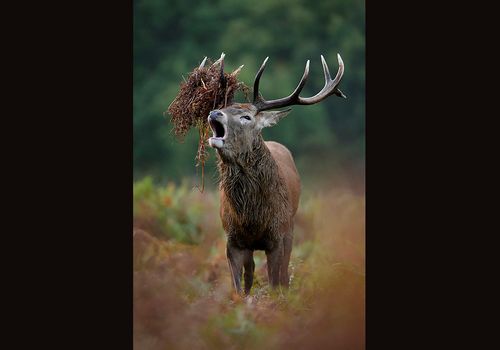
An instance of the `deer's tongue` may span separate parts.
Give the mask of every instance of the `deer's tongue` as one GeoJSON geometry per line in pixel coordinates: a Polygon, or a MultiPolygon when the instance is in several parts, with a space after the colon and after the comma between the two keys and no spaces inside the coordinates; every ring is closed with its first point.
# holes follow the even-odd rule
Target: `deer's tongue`
{"type": "Polygon", "coordinates": [[[209,145],[214,148],[222,148],[224,144],[224,140],[223,140],[220,138],[211,137],[210,139],[209,137],[209,145]]]}

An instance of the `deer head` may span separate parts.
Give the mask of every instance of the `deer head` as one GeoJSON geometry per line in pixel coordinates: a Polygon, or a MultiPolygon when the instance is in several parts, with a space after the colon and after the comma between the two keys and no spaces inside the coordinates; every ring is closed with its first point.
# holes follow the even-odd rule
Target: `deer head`
{"type": "Polygon", "coordinates": [[[339,69],[334,79],[332,79],[325,59],[321,56],[325,80],[325,84],[322,90],[312,97],[305,98],[298,96],[305,85],[309,72],[309,59],[306,64],[304,73],[297,87],[288,97],[266,101],[259,92],[259,82],[269,57],[265,59],[255,77],[252,103],[236,103],[222,109],[213,110],[209,113],[208,120],[214,135],[209,139],[209,145],[214,148],[226,158],[231,158],[243,153],[250,152],[256,143],[261,141],[261,129],[274,125],[289,113],[291,109],[271,111],[271,110],[294,105],[311,105],[319,102],[333,94],[343,98],[347,98],[338,88],[344,72],[344,66],[341,56],[337,54],[339,65],[339,69]]]}

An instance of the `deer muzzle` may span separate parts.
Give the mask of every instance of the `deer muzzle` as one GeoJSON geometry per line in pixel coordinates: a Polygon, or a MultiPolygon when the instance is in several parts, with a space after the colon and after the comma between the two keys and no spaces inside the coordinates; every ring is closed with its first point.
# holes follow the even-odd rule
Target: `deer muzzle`
{"type": "Polygon", "coordinates": [[[208,117],[208,121],[214,135],[208,140],[211,147],[216,148],[222,148],[224,145],[227,132],[225,124],[225,117],[223,113],[217,110],[215,110],[210,112],[208,117]]]}

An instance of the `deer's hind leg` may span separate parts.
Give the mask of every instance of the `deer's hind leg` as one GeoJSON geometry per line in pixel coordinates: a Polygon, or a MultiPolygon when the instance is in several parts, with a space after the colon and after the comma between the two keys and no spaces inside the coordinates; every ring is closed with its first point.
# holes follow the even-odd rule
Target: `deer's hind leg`
{"type": "Polygon", "coordinates": [[[280,278],[281,266],[283,262],[284,251],[283,248],[283,239],[279,239],[274,246],[270,250],[266,250],[267,261],[267,265],[269,280],[271,287],[275,288],[280,285],[280,278]]]}
{"type": "Polygon", "coordinates": [[[292,249],[293,239],[293,227],[289,233],[285,234],[283,238],[283,251],[284,251],[280,274],[280,285],[286,288],[290,287],[289,286],[289,279],[288,268],[292,249]]]}

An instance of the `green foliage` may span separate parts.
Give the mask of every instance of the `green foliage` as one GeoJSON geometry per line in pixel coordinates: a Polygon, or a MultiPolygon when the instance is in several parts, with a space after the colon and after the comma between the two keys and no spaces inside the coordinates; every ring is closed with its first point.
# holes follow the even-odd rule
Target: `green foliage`
{"type": "MultiPolygon", "coordinates": [[[[363,0],[343,0],[312,2],[305,0],[267,0],[256,3],[252,1],[218,0],[199,2],[184,0],[169,1],[159,0],[135,0],[134,6],[134,175],[136,179],[148,175],[156,179],[168,179],[177,181],[186,176],[195,177],[196,133],[190,133],[183,144],[174,140],[168,115],[162,115],[178,92],[180,81],[206,56],[217,59],[222,51],[226,53],[226,72],[245,64],[239,78],[250,85],[259,66],[267,55],[270,59],[261,83],[262,92],[266,98],[278,98],[289,94],[300,79],[306,59],[311,59],[310,77],[302,94],[311,96],[321,89],[323,82],[320,54],[325,56],[332,72],[337,70],[336,53],[342,54],[346,67],[341,87],[348,97],[347,101],[332,96],[319,105],[294,107],[294,111],[276,127],[265,131],[263,137],[284,143],[294,153],[300,173],[305,177],[317,170],[314,166],[319,160],[324,168],[364,164],[365,11],[363,0]]],[[[206,172],[210,175],[213,171],[213,153],[206,172]]]]}
{"type": "Polygon", "coordinates": [[[185,182],[179,186],[171,182],[166,187],[156,187],[151,177],[146,177],[140,181],[135,182],[133,187],[134,215],[134,226],[143,228],[158,237],[166,239],[174,239],[180,242],[191,244],[199,243],[201,232],[201,228],[205,220],[211,220],[207,217],[206,206],[210,207],[215,205],[215,203],[205,203],[213,198],[204,197],[197,191],[193,191],[185,182]]]}

